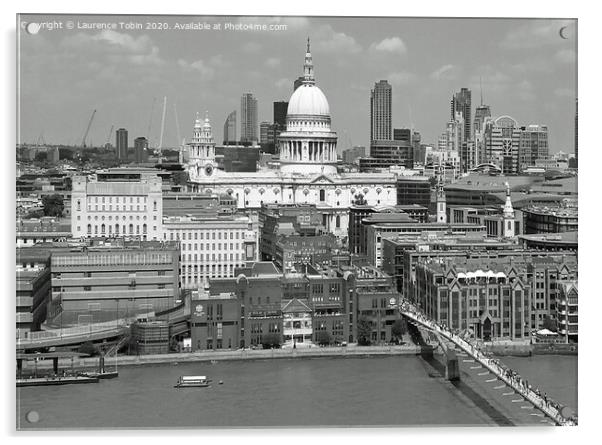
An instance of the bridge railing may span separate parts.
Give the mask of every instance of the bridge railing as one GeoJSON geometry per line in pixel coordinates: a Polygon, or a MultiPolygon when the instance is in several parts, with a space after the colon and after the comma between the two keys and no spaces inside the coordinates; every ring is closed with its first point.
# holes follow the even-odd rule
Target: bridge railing
{"type": "Polygon", "coordinates": [[[426,316],[416,307],[408,302],[403,302],[400,306],[400,311],[411,318],[443,336],[477,360],[491,372],[492,372],[505,383],[560,425],[576,425],[576,421],[571,419],[566,419],[555,405],[558,405],[550,399],[542,397],[523,381],[517,373],[502,365],[496,360],[486,356],[478,347],[467,341],[460,336],[426,316]]]}
{"type": "Polygon", "coordinates": [[[89,334],[120,329],[127,326],[140,318],[150,318],[155,314],[152,312],[144,314],[138,314],[134,317],[127,318],[104,322],[65,328],[40,331],[26,332],[17,339],[17,344],[56,339],[58,340],[65,337],[74,337],[89,334]]]}

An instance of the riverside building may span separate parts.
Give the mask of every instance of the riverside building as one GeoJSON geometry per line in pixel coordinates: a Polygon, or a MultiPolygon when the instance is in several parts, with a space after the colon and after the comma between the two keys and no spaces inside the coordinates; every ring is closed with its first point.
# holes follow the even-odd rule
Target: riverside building
{"type": "Polygon", "coordinates": [[[143,314],[148,314],[173,307],[179,298],[179,282],[178,277],[180,250],[176,242],[150,241],[125,241],[121,238],[101,241],[90,241],[77,246],[51,253],[50,260],[52,292],[49,308],[49,315],[54,325],[66,326],[102,322],[143,314]]]}
{"type": "Polygon", "coordinates": [[[118,168],[98,172],[89,176],[77,176],[73,177],[71,225],[71,231],[74,237],[78,238],[126,236],[144,241],[162,239],[162,180],[153,169],[136,169],[118,168]]]}
{"type": "Polygon", "coordinates": [[[235,268],[242,267],[249,261],[256,261],[258,253],[258,237],[251,221],[246,216],[232,215],[220,216],[216,214],[196,217],[188,216],[178,216],[163,218],[163,240],[171,242],[179,242],[181,256],[180,281],[183,289],[197,289],[204,286],[210,278],[233,277],[235,268]]]}

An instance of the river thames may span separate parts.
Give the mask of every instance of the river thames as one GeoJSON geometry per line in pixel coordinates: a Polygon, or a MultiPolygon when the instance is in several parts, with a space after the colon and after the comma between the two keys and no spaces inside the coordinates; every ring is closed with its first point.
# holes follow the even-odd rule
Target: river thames
{"type": "MultiPolygon", "coordinates": [[[[101,381],[97,384],[17,388],[17,429],[148,428],[354,426],[549,425],[547,421],[525,402],[520,402],[497,382],[486,382],[491,377],[480,376],[478,371],[463,363],[461,367],[461,383],[452,383],[442,378],[443,368],[436,359],[427,361],[417,356],[256,360],[151,365],[120,367],[119,378],[101,381]],[[180,375],[205,375],[214,380],[210,388],[174,389],[174,385],[180,375]],[[27,421],[27,413],[35,412],[34,418],[35,422],[27,421]]],[[[503,361],[557,401],[577,410],[577,356],[535,356],[530,358],[504,357],[503,361]]]]}

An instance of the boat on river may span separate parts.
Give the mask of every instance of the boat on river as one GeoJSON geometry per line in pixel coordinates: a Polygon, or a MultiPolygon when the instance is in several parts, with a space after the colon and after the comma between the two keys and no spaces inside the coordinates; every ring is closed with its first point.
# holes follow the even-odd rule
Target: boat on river
{"type": "Polygon", "coordinates": [[[174,386],[175,388],[198,387],[209,387],[211,382],[212,381],[205,376],[180,376],[177,382],[174,386]]]}

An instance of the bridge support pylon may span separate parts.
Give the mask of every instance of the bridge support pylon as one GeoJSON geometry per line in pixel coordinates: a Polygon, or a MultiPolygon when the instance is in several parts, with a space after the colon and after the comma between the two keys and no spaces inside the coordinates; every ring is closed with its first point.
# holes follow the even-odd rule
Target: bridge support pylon
{"type": "Polygon", "coordinates": [[[445,375],[446,379],[450,381],[460,381],[460,370],[458,358],[455,352],[447,350],[449,351],[445,354],[446,358],[445,375]]]}

